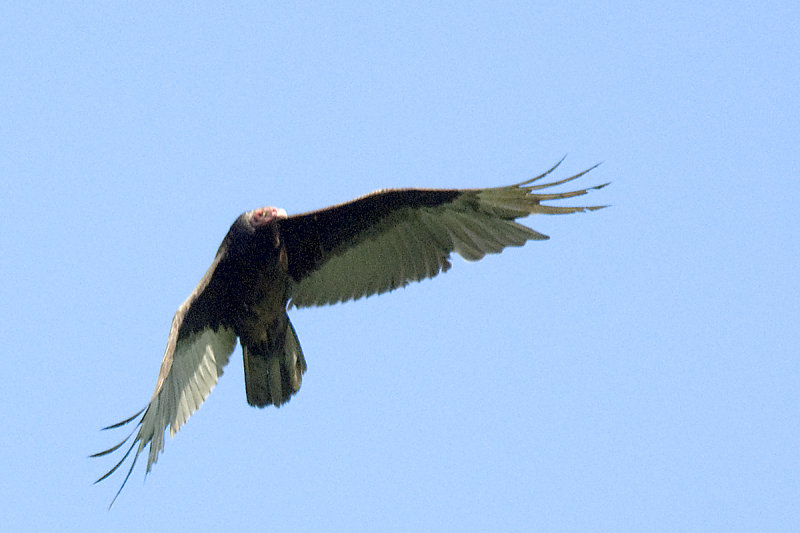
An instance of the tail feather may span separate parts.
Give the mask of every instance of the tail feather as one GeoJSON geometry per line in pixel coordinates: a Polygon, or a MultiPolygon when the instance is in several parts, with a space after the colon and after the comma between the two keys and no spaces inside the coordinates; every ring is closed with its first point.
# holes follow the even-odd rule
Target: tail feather
{"type": "Polygon", "coordinates": [[[285,317],[285,326],[275,330],[268,342],[243,346],[246,394],[248,403],[253,406],[262,407],[269,405],[279,406],[287,402],[300,389],[303,374],[307,367],[296,333],[290,321],[285,317]]]}

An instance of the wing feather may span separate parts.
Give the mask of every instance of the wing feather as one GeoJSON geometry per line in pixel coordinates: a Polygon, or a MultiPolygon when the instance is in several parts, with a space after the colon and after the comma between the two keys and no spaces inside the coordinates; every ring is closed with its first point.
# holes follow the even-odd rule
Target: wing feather
{"type": "Polygon", "coordinates": [[[109,449],[90,456],[97,457],[114,452],[133,437],[130,446],[120,461],[96,482],[104,480],[120,467],[134,450],[133,461],[119,490],[112,501],[112,505],[130,476],[138,458],[149,444],[146,472],[149,472],[163,450],[165,430],[169,427],[170,437],[174,436],[193,413],[199,408],[216,384],[236,345],[236,336],[232,328],[218,313],[221,307],[217,299],[223,296],[219,286],[226,282],[220,280],[219,267],[225,256],[224,242],[211,266],[198,286],[176,312],[171,325],[170,334],[155,389],[148,406],[132,417],[104,429],[118,428],[138,418],[138,424],[123,442],[109,449]]]}
{"type": "MultiPolygon", "coordinates": [[[[236,336],[230,328],[221,327],[217,330],[208,329],[185,338],[177,342],[169,371],[151,400],[138,423],[138,428],[130,448],[136,447],[133,464],[149,443],[149,449],[146,472],[150,471],[164,447],[164,432],[169,427],[171,436],[175,435],[188,418],[203,402],[214,387],[236,344],[236,336]],[[204,367],[208,374],[208,378],[203,378],[204,367]]],[[[109,473],[97,480],[103,480],[120,466],[131,450],[109,473]]],[[[111,452],[122,446],[123,442],[110,449],[92,456],[99,456],[111,452]]]]}
{"type": "Polygon", "coordinates": [[[290,269],[294,282],[291,288],[291,306],[302,307],[331,304],[387,292],[412,282],[435,276],[450,267],[449,258],[453,251],[471,262],[510,246],[521,246],[529,240],[544,240],[548,237],[514,220],[534,214],[566,214],[599,209],[606,206],[553,206],[542,202],[578,197],[607,184],[559,193],[539,193],[535,191],[566,183],[579,178],[595,167],[569,177],[548,183],[533,184],[554,171],[558,164],[545,173],[515,185],[494,188],[449,190],[411,189],[383,190],[328,209],[291,217],[283,221],[282,232],[287,245],[290,269]],[[301,236],[303,244],[293,242],[301,236]]]}

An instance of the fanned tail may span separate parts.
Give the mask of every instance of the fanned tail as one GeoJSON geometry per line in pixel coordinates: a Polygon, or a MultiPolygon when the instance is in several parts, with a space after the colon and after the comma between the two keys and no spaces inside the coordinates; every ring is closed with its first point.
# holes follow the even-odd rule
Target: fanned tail
{"type": "Polygon", "coordinates": [[[274,405],[278,407],[287,402],[300,388],[303,374],[307,367],[296,333],[286,314],[276,321],[268,333],[269,340],[265,342],[249,344],[242,343],[243,349],[245,380],[247,400],[250,405],[258,407],[274,405]]]}

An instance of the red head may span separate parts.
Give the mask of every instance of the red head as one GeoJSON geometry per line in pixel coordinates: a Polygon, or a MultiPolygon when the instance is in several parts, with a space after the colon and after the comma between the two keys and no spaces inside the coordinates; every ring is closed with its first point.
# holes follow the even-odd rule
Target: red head
{"type": "Polygon", "coordinates": [[[262,207],[249,212],[248,217],[252,226],[256,227],[268,224],[274,220],[280,218],[287,218],[287,212],[283,209],[272,207],[262,207]]]}

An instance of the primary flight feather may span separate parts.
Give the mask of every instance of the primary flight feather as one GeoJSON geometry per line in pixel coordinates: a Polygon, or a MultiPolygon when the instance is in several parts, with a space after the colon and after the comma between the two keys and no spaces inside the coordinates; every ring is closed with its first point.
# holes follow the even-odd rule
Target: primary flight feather
{"type": "Polygon", "coordinates": [[[579,178],[595,167],[564,179],[542,184],[534,183],[554,171],[558,164],[539,176],[512,186],[478,189],[384,189],[329,208],[288,217],[283,209],[267,207],[245,212],[233,223],[200,283],[175,313],[154,393],[147,407],[132,417],[104,429],[118,428],[141,416],[135,430],[120,443],[91,457],[109,455],[134,437],[124,456],[98,482],[113,474],[134,451],[132,463],[111,505],[124,487],[140,455],[149,444],[146,472],[150,471],[163,447],[166,427],[172,437],[210,394],[238,341],[242,345],[247,402],[252,406],[283,405],[298,391],[307,365],[298,339],[286,309],[331,304],[386,292],[450,269],[449,255],[454,251],[467,260],[478,260],[488,253],[498,253],[508,246],[521,246],[527,241],[549,238],[515,221],[531,214],[565,214],[599,209],[605,206],[572,207],[548,205],[541,202],[580,196],[607,184],[561,193],[538,192],[579,178]]]}

